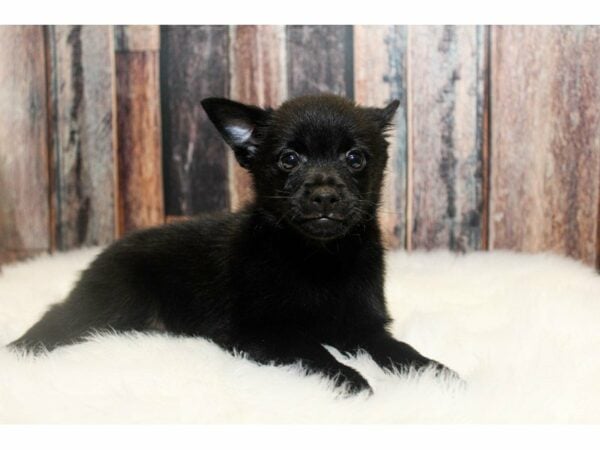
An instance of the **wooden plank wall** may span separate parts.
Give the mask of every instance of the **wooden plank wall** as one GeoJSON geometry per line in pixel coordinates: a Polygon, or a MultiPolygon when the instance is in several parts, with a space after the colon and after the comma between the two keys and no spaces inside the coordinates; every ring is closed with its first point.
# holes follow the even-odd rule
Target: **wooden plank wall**
{"type": "Polygon", "coordinates": [[[407,243],[407,228],[406,203],[408,182],[407,177],[408,150],[407,129],[407,39],[408,31],[406,26],[354,26],[354,87],[355,99],[359,104],[371,106],[383,106],[395,99],[399,100],[400,104],[395,117],[394,127],[390,133],[389,159],[386,174],[382,205],[380,212],[380,222],[387,245],[391,247],[405,247],[407,243]]]}
{"type": "Polygon", "coordinates": [[[119,194],[118,231],[120,235],[138,229],[163,223],[164,217],[161,123],[159,77],[159,62],[160,32],[158,26],[116,26],[115,30],[116,54],[118,157],[118,190],[119,194]]]}
{"type": "Polygon", "coordinates": [[[353,71],[353,26],[286,26],[288,82],[288,92],[290,97],[306,94],[329,92],[354,98],[353,71]]]}
{"type": "Polygon", "coordinates": [[[460,251],[482,249],[482,198],[483,176],[482,169],[483,149],[482,128],[483,118],[484,50],[483,27],[469,26],[444,26],[428,27],[418,26],[411,29],[409,48],[409,99],[410,130],[408,140],[410,166],[408,248],[418,249],[447,248],[460,251]]]}
{"type": "Polygon", "coordinates": [[[383,106],[396,97],[401,102],[390,138],[390,156],[380,218],[388,246],[411,249],[447,248],[457,251],[503,248],[527,251],[554,251],[600,266],[600,27],[364,26],[244,26],[99,26],[0,27],[0,169],[0,262],[41,251],[107,243],[126,232],[199,213],[239,209],[252,198],[250,176],[236,163],[201,109],[200,100],[207,96],[224,96],[248,103],[275,107],[288,97],[309,93],[335,92],[369,106],[383,106]]]}
{"type": "Polygon", "coordinates": [[[49,187],[46,108],[46,83],[44,65],[45,58],[43,29],[39,26],[2,26],[0,30],[0,264],[29,256],[50,249],[50,244],[48,191],[49,187]]]}
{"type": "Polygon", "coordinates": [[[116,178],[116,107],[114,91],[114,44],[112,27],[100,26],[49,26],[47,32],[49,85],[48,90],[50,106],[50,132],[51,174],[53,181],[52,203],[54,214],[53,235],[58,249],[64,250],[85,245],[107,244],[116,237],[116,220],[117,194],[115,182],[116,178]]]}
{"type": "Polygon", "coordinates": [[[200,103],[203,98],[210,96],[229,97],[229,30],[227,26],[166,26],[161,28],[161,86],[163,121],[163,166],[165,189],[165,207],[167,216],[187,216],[202,212],[223,211],[229,209],[228,166],[229,162],[228,151],[223,141],[208,119],[200,103]]]}
{"type": "Polygon", "coordinates": [[[506,248],[530,251],[556,251],[593,264],[599,257],[598,240],[600,172],[600,27],[493,27],[491,60],[492,66],[491,117],[492,142],[491,173],[491,248],[506,248]]]}

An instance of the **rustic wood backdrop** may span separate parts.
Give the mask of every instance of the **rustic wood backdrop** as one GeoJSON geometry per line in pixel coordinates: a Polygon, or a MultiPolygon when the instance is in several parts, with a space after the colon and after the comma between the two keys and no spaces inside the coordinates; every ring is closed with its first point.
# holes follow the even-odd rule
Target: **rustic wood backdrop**
{"type": "Polygon", "coordinates": [[[600,265],[600,27],[397,26],[0,26],[0,263],[42,252],[108,243],[128,231],[203,212],[236,209],[250,197],[248,176],[238,167],[201,109],[200,100],[206,96],[224,96],[246,102],[275,106],[288,97],[320,91],[339,93],[366,105],[382,106],[392,98],[401,99],[392,145],[381,220],[389,246],[411,249],[449,248],[458,251],[502,248],[529,251],[551,251],[577,258],[590,265],[600,265]]]}

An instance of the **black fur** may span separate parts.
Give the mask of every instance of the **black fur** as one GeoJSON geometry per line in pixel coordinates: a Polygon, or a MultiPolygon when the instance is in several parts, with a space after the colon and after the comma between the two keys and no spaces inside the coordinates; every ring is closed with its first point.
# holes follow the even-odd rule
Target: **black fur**
{"type": "Polygon", "coordinates": [[[209,338],[227,350],[241,351],[260,363],[288,364],[300,361],[310,371],[326,374],[354,393],[371,387],[357,371],[337,361],[321,344],[328,344],[350,355],[364,349],[380,366],[392,370],[433,365],[440,371],[451,371],[393,338],[385,328],[390,321],[384,298],[384,255],[376,215],[387,156],[385,132],[399,103],[395,101],[383,109],[359,107],[340,97],[324,95],[302,97],[285,102],[278,110],[264,110],[223,99],[209,98],[202,103],[211,120],[235,152],[237,160],[252,173],[257,199],[241,212],[210,216],[133,233],[109,246],[89,267],[64,302],[53,306],[35,326],[10,345],[36,351],[79,341],[93,330],[111,329],[118,331],[162,329],[172,333],[209,338]]]}

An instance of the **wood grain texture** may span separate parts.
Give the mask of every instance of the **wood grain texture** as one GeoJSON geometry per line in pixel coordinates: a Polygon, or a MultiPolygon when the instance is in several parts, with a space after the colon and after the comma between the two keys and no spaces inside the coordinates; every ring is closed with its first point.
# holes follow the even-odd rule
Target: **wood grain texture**
{"type": "Polygon", "coordinates": [[[191,220],[195,217],[191,216],[178,215],[176,216],[165,216],[165,223],[169,224],[170,223],[182,222],[184,221],[191,220]]]}
{"type": "Polygon", "coordinates": [[[116,56],[118,145],[119,191],[119,233],[123,234],[130,231],[151,226],[164,222],[164,210],[162,168],[162,150],[160,121],[159,56],[157,51],[137,51],[133,52],[118,52],[116,56]]]}
{"type": "Polygon", "coordinates": [[[407,247],[428,249],[440,247],[463,251],[482,248],[482,154],[483,141],[482,130],[484,97],[484,62],[483,27],[467,26],[418,26],[410,28],[409,49],[409,107],[410,111],[409,156],[412,168],[412,193],[409,222],[411,228],[407,247]]]}
{"type": "Polygon", "coordinates": [[[227,210],[229,206],[228,167],[228,149],[203,110],[200,101],[206,97],[229,97],[229,32],[227,26],[161,26],[161,83],[163,138],[163,165],[165,189],[165,207],[167,215],[191,215],[202,212],[227,210]]]}
{"type": "Polygon", "coordinates": [[[596,224],[597,229],[596,248],[596,268],[599,274],[600,272],[600,197],[599,195],[598,208],[598,216],[596,224]]]}
{"type": "Polygon", "coordinates": [[[600,27],[494,27],[492,37],[492,138],[491,183],[491,248],[508,248],[529,251],[549,250],[580,259],[593,265],[597,257],[598,215],[600,184],[600,60],[600,27]]]}
{"type": "Polygon", "coordinates": [[[44,39],[42,26],[0,26],[0,264],[49,250],[48,160],[47,155],[46,86],[45,70],[44,39]]]}
{"type": "Polygon", "coordinates": [[[353,52],[353,35],[352,26],[294,26],[286,26],[287,42],[287,63],[288,91],[290,96],[328,92],[353,98],[353,64],[352,60],[353,52]]]}
{"type": "Polygon", "coordinates": [[[406,241],[407,155],[406,72],[407,32],[406,26],[354,26],[354,63],[355,99],[360,105],[382,107],[394,99],[400,100],[400,105],[396,114],[394,127],[389,134],[389,156],[380,214],[380,222],[387,247],[405,247],[406,241]]]}
{"type": "Polygon", "coordinates": [[[490,49],[491,41],[491,26],[484,26],[484,65],[483,110],[483,120],[481,126],[482,172],[482,201],[481,232],[481,249],[488,250],[490,246],[490,177],[491,155],[491,53],[490,49]]]}
{"type": "Polygon", "coordinates": [[[114,26],[115,38],[115,49],[117,52],[132,51],[158,51],[160,47],[160,27],[157,25],[121,25],[117,26],[114,26]]]}
{"type": "Polygon", "coordinates": [[[50,65],[52,76],[50,82],[51,116],[51,143],[54,166],[53,171],[56,212],[56,240],[58,249],[67,249],[85,245],[107,244],[116,237],[116,145],[113,29],[109,26],[50,26],[48,32],[50,65]]]}
{"type": "MultiPolygon", "coordinates": [[[[231,27],[231,95],[232,99],[246,103],[275,108],[286,99],[285,39],[285,30],[283,26],[261,26],[245,25],[231,27]]],[[[236,210],[251,199],[253,195],[251,178],[248,172],[236,163],[233,152],[229,152],[229,172],[231,203],[232,210],[236,210]]]]}
{"type": "Polygon", "coordinates": [[[597,229],[596,248],[596,268],[599,274],[600,272],[600,196],[599,194],[598,205],[598,216],[596,224],[597,229]]]}

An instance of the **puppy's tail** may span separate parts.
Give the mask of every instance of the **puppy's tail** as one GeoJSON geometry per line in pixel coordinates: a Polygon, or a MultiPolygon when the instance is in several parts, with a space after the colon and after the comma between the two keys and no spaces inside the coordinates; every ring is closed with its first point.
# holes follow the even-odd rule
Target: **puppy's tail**
{"type": "Polygon", "coordinates": [[[76,305],[68,302],[52,306],[37,323],[32,326],[23,336],[9,344],[8,347],[12,349],[23,350],[36,354],[46,351],[50,351],[61,345],[73,344],[82,340],[94,330],[97,324],[92,323],[77,314],[76,305]]]}

